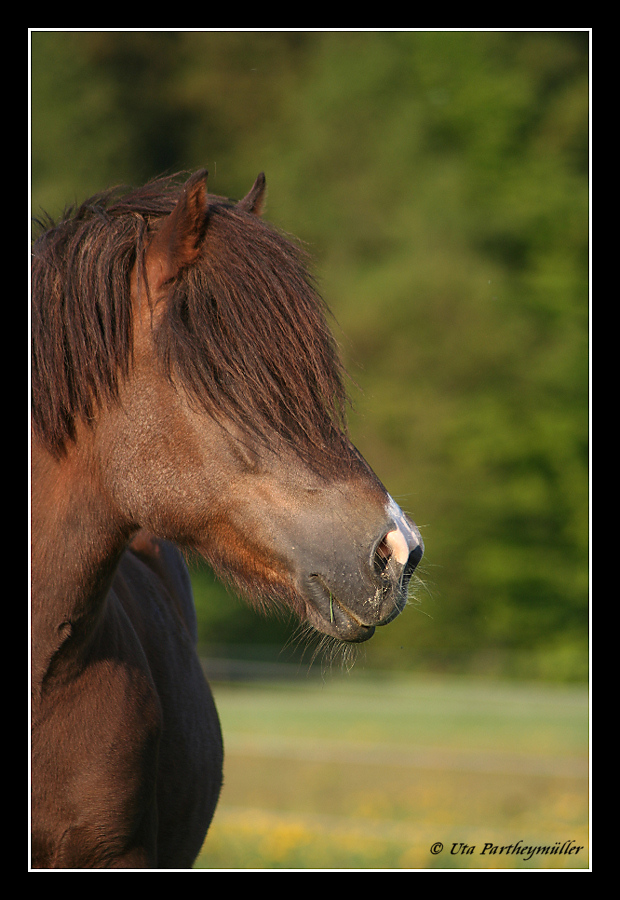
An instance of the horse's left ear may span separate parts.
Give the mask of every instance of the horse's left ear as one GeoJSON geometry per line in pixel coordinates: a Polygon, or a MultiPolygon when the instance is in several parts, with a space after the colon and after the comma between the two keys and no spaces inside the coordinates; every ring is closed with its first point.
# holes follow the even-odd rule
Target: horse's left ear
{"type": "Polygon", "coordinates": [[[237,203],[237,207],[243,211],[252,213],[260,216],[263,210],[266,187],[266,181],[264,173],[260,173],[256,179],[255,183],[247,195],[237,203]]]}
{"type": "Polygon", "coordinates": [[[146,268],[149,285],[152,291],[158,291],[166,283],[176,278],[183,269],[194,264],[198,257],[205,235],[207,216],[206,170],[199,170],[188,180],[174,210],[170,213],[154,236],[146,252],[146,268]]]}

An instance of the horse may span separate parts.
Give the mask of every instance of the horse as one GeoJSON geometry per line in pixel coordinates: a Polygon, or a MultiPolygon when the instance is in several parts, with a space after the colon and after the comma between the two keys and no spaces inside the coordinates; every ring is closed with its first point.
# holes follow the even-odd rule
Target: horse
{"type": "Polygon", "coordinates": [[[159,178],[139,188],[109,190],[67,210],[58,222],[44,221],[32,245],[31,309],[31,867],[37,869],[184,869],[193,866],[214,814],[222,782],[223,746],[217,711],[196,651],[197,629],[186,556],[197,552],[260,612],[284,606],[314,631],[346,643],[362,642],[398,615],[407,603],[407,584],[424,551],[419,531],[390,495],[352,443],[347,430],[347,381],[325,307],[311,276],[301,244],[264,221],[265,180],[261,173],[245,198],[236,202],[208,193],[205,169],[191,175],[159,178]]]}

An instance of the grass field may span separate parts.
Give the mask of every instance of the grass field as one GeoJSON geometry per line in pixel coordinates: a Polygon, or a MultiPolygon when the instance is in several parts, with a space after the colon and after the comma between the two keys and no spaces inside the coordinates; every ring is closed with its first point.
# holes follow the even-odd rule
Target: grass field
{"type": "Polygon", "coordinates": [[[588,699],[587,688],[505,684],[426,677],[377,677],[354,671],[347,675],[328,675],[326,679],[236,685],[214,684],[226,746],[225,783],[216,817],[195,868],[222,869],[583,869],[589,867],[588,699]]]}

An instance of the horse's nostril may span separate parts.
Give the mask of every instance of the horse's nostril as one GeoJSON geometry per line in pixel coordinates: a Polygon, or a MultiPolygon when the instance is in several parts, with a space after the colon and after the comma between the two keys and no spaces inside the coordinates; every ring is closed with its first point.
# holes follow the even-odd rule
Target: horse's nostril
{"type": "Polygon", "coordinates": [[[377,576],[382,576],[386,569],[392,554],[391,550],[384,537],[375,550],[373,562],[375,572],[377,576]]]}
{"type": "Polygon", "coordinates": [[[406,588],[407,584],[423,555],[423,549],[419,544],[412,549],[399,530],[395,530],[385,535],[376,547],[373,558],[373,565],[376,576],[382,578],[387,576],[387,569],[392,559],[396,566],[394,573],[401,570],[401,584],[406,588]]]}

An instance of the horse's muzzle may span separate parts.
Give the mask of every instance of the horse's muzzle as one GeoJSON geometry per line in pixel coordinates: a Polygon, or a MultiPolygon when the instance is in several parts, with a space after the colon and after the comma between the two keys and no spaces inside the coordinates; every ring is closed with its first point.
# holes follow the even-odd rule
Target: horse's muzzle
{"type": "Polygon", "coordinates": [[[424,553],[423,542],[416,526],[404,514],[393,500],[389,498],[387,526],[378,540],[371,542],[369,555],[347,561],[346,555],[340,555],[337,567],[326,564],[321,568],[317,567],[305,580],[308,620],[320,631],[348,642],[362,642],[372,637],[376,627],[392,622],[403,610],[407,602],[409,582],[424,553]]]}

